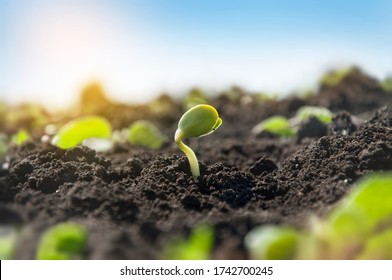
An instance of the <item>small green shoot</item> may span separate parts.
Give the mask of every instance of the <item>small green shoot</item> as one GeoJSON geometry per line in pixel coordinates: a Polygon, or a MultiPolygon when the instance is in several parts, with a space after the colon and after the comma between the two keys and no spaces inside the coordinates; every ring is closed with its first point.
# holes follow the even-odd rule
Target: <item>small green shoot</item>
{"type": "Polygon", "coordinates": [[[191,233],[188,239],[180,241],[170,243],[165,247],[162,259],[183,260],[206,260],[210,258],[212,248],[214,239],[214,233],[213,228],[205,225],[202,225],[195,228],[191,233]]]}
{"type": "Polygon", "coordinates": [[[191,174],[196,178],[200,175],[199,164],[196,156],[194,152],[187,146],[181,141],[184,139],[205,136],[215,131],[222,123],[222,119],[218,117],[218,113],[215,108],[209,105],[203,104],[194,107],[185,112],[179,121],[178,128],[175,133],[175,141],[179,147],[186,155],[190,164],[191,174]]]}
{"type": "Polygon", "coordinates": [[[143,146],[152,149],[159,149],[162,145],[165,139],[164,135],[163,135],[155,125],[148,121],[140,120],[135,122],[130,126],[128,136],[129,143],[143,146]]]}
{"type": "Polygon", "coordinates": [[[283,260],[294,259],[297,249],[298,237],[298,233],[293,229],[289,227],[283,227],[268,225],[257,227],[251,231],[246,235],[245,241],[245,245],[248,250],[250,254],[252,259],[279,260],[283,260]]]}
{"type": "Polygon", "coordinates": [[[341,82],[347,75],[353,72],[355,68],[351,67],[346,67],[348,68],[343,68],[335,70],[330,71],[323,75],[321,78],[319,83],[323,86],[334,86],[341,82]]]}
{"type": "Polygon", "coordinates": [[[22,129],[15,134],[11,137],[11,142],[19,146],[30,139],[30,136],[26,130],[22,129]]]}
{"type": "Polygon", "coordinates": [[[363,250],[357,257],[357,259],[369,260],[370,259],[385,259],[392,260],[392,227],[382,232],[371,237],[366,243],[363,250]]]}
{"type": "Polygon", "coordinates": [[[381,86],[384,90],[388,92],[392,92],[392,75],[389,76],[381,82],[381,86]]]}
{"type": "Polygon", "coordinates": [[[326,124],[330,123],[332,120],[332,112],[328,109],[323,107],[313,106],[303,106],[297,111],[296,116],[299,120],[303,121],[307,120],[311,117],[315,117],[316,118],[320,121],[326,124]]]}
{"type": "Polygon", "coordinates": [[[280,227],[272,226],[257,228],[251,231],[245,239],[245,244],[252,257],[265,259],[278,258],[323,259],[392,259],[392,173],[369,175],[359,181],[357,185],[350,194],[346,196],[340,204],[334,209],[329,214],[325,219],[311,219],[309,230],[298,232],[285,226],[280,227]],[[283,236],[280,240],[279,235],[282,231],[283,236]],[[287,239],[282,238],[286,236],[292,237],[287,239]],[[275,247],[276,242],[281,245],[275,247]],[[272,248],[281,248],[275,250],[272,248]]]}
{"type": "Polygon", "coordinates": [[[334,258],[343,254],[348,251],[353,251],[358,250],[382,227],[392,228],[392,175],[380,175],[376,174],[368,176],[360,181],[357,186],[343,201],[341,205],[333,210],[325,222],[325,228],[324,237],[325,241],[330,247],[330,255],[334,258]]]}
{"type": "Polygon", "coordinates": [[[184,99],[183,104],[183,108],[186,110],[188,110],[197,105],[204,104],[208,102],[208,100],[206,96],[200,89],[194,88],[188,93],[184,99]]]}
{"type": "Polygon", "coordinates": [[[167,114],[171,114],[173,111],[178,109],[178,104],[174,101],[170,95],[163,93],[155,99],[150,102],[147,104],[148,108],[149,111],[154,115],[158,115],[163,116],[167,114]]]}
{"type": "Polygon", "coordinates": [[[341,206],[334,211],[339,214],[344,213],[350,214],[351,216],[360,215],[362,216],[362,226],[364,230],[373,229],[382,222],[392,218],[392,175],[387,175],[375,174],[367,177],[359,182],[356,189],[347,197],[341,206]]]}
{"type": "Polygon", "coordinates": [[[223,96],[224,96],[232,102],[237,102],[241,100],[241,98],[245,96],[246,95],[243,89],[237,86],[233,86],[228,90],[224,92],[223,91],[223,96]]]}
{"type": "Polygon", "coordinates": [[[61,127],[53,139],[52,144],[62,149],[69,149],[74,147],[80,143],[84,140],[91,138],[110,138],[112,129],[110,124],[105,118],[97,116],[85,116],[87,117],[82,117],[72,120],[61,127]]]}
{"type": "Polygon", "coordinates": [[[306,100],[311,97],[315,95],[315,89],[311,87],[306,87],[308,88],[302,88],[295,92],[295,96],[303,100],[306,100]]]}
{"type": "Polygon", "coordinates": [[[5,155],[7,153],[8,149],[6,138],[6,135],[0,134],[0,156],[5,155]]]}
{"type": "Polygon", "coordinates": [[[285,137],[290,137],[294,135],[295,133],[291,127],[289,122],[288,119],[282,116],[274,116],[269,118],[268,118],[258,124],[252,129],[252,133],[256,134],[260,133],[264,131],[278,136],[285,137]]]}
{"type": "Polygon", "coordinates": [[[259,92],[254,95],[257,101],[262,103],[268,101],[276,101],[278,98],[279,94],[277,93],[259,92]]]}
{"type": "Polygon", "coordinates": [[[7,260],[11,259],[13,254],[17,239],[17,234],[15,229],[9,226],[0,226],[0,260],[7,260]]]}
{"type": "Polygon", "coordinates": [[[56,225],[48,230],[44,233],[38,247],[36,255],[36,259],[41,260],[63,260],[80,259],[84,250],[87,240],[87,232],[85,228],[81,225],[75,223],[69,222],[65,222],[56,225]]]}

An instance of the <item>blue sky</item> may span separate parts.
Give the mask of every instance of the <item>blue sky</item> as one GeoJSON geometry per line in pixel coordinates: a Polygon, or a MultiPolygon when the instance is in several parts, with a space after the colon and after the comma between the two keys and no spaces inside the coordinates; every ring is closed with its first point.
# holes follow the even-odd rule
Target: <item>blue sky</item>
{"type": "Polygon", "coordinates": [[[192,86],[200,86],[210,91],[220,90],[235,84],[254,91],[288,92],[295,89],[312,85],[323,71],[335,66],[357,64],[372,74],[381,78],[392,72],[392,1],[335,1],[286,0],[264,1],[227,1],[187,0],[94,1],[2,0],[0,6],[0,98],[16,102],[26,100],[41,101],[48,105],[61,107],[75,100],[82,85],[92,80],[99,80],[113,97],[119,100],[140,102],[152,98],[164,90],[179,95],[192,86]]]}

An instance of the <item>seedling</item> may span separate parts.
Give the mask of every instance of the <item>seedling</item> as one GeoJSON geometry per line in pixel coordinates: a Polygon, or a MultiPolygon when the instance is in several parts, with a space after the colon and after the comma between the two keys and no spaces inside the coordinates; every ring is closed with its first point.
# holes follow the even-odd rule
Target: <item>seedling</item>
{"type": "Polygon", "coordinates": [[[378,225],[384,221],[387,222],[392,222],[390,219],[392,216],[392,175],[375,175],[368,176],[359,182],[356,189],[346,198],[341,206],[333,211],[328,223],[333,223],[337,215],[343,215],[343,214],[352,219],[355,217],[361,218],[361,225],[362,231],[369,231],[373,229],[378,225]]]}
{"type": "Polygon", "coordinates": [[[343,68],[335,70],[330,71],[323,76],[322,76],[320,80],[320,84],[323,86],[334,86],[341,82],[348,74],[352,73],[355,69],[356,68],[350,67],[346,68],[343,68]]]}
{"type": "Polygon", "coordinates": [[[87,239],[87,233],[86,229],[82,226],[78,224],[70,222],[64,222],[66,223],[61,223],[46,231],[43,236],[39,244],[36,256],[36,259],[41,260],[65,260],[76,259],[81,258],[87,239]]]}
{"type": "Polygon", "coordinates": [[[30,136],[26,130],[22,129],[15,134],[11,137],[11,142],[19,146],[25,142],[30,139],[30,136]]]}
{"type": "Polygon", "coordinates": [[[388,229],[379,234],[372,236],[366,243],[363,250],[357,257],[357,259],[362,259],[366,260],[373,259],[380,260],[378,259],[391,260],[392,258],[392,229],[388,229]]]}
{"type": "Polygon", "coordinates": [[[384,90],[388,92],[392,92],[392,75],[389,76],[381,82],[381,85],[384,90]]]}
{"type": "Polygon", "coordinates": [[[230,88],[230,89],[223,93],[223,97],[224,96],[230,100],[232,102],[237,102],[241,100],[241,98],[245,96],[246,95],[242,88],[241,88],[237,86],[234,86],[230,88]]]}
{"type": "Polygon", "coordinates": [[[251,231],[246,235],[245,241],[245,245],[253,259],[280,260],[294,259],[296,253],[298,240],[298,233],[293,229],[289,227],[283,227],[267,225],[268,226],[261,226],[257,227],[251,231]]]}
{"type": "Polygon", "coordinates": [[[204,104],[198,105],[186,111],[179,121],[178,125],[178,129],[176,130],[174,139],[180,149],[184,152],[187,157],[189,162],[192,175],[196,178],[200,175],[199,164],[196,156],[192,149],[183,143],[182,140],[188,138],[201,137],[210,134],[216,130],[222,123],[222,119],[218,117],[218,113],[215,108],[209,105],[204,104]]]}
{"type": "Polygon", "coordinates": [[[25,104],[17,106],[8,108],[7,112],[5,112],[4,120],[5,124],[9,127],[18,127],[23,126],[27,127],[31,129],[38,128],[42,128],[48,121],[48,117],[46,113],[41,106],[33,104],[25,104]]]}
{"type": "Polygon", "coordinates": [[[0,156],[5,155],[7,153],[8,149],[6,138],[6,136],[2,134],[0,134],[0,156]]]}
{"type": "Polygon", "coordinates": [[[295,134],[293,130],[290,126],[288,119],[282,116],[275,116],[268,118],[258,124],[252,129],[252,133],[257,134],[263,132],[263,131],[268,132],[275,135],[283,137],[290,137],[294,135],[295,134]]]}
{"type": "Polygon", "coordinates": [[[17,233],[15,229],[9,226],[0,225],[0,260],[6,260],[11,259],[13,254],[17,239],[17,233]]]}
{"type": "Polygon", "coordinates": [[[299,120],[304,121],[310,118],[310,117],[314,117],[318,119],[320,121],[326,124],[330,123],[332,120],[332,112],[326,108],[325,107],[311,106],[303,106],[297,111],[296,116],[299,120]]]}
{"type": "Polygon", "coordinates": [[[209,259],[211,251],[213,245],[214,233],[213,229],[210,226],[202,225],[195,228],[191,233],[188,239],[167,244],[162,257],[163,259],[188,260],[205,260],[209,259]]]}
{"type": "Polygon", "coordinates": [[[191,90],[184,99],[183,104],[183,108],[186,110],[188,110],[197,105],[204,104],[208,102],[208,100],[206,96],[200,89],[195,88],[191,90]]]}
{"type": "Polygon", "coordinates": [[[72,120],[61,127],[53,139],[52,144],[62,149],[69,149],[74,147],[80,143],[84,140],[90,138],[109,138],[111,134],[111,125],[105,118],[97,116],[88,116],[86,117],[82,117],[72,120]]]}
{"type": "Polygon", "coordinates": [[[276,101],[278,98],[279,94],[277,93],[259,92],[254,95],[257,101],[261,102],[262,103],[268,101],[276,101]]]}
{"type": "Polygon", "coordinates": [[[172,112],[178,109],[178,105],[168,94],[164,93],[159,96],[158,97],[147,104],[148,108],[149,111],[154,115],[165,115],[172,112]]]}
{"type": "Polygon", "coordinates": [[[325,230],[323,236],[324,242],[329,245],[329,253],[331,258],[348,257],[362,257],[368,254],[366,251],[373,247],[372,243],[377,243],[379,238],[384,239],[389,236],[386,232],[392,228],[392,175],[376,175],[368,176],[360,181],[354,191],[345,198],[340,206],[333,210],[325,222],[325,230]],[[351,252],[351,256],[345,256],[346,252],[351,252]],[[362,246],[365,246],[365,251],[360,252],[362,246]]]}
{"type": "Polygon", "coordinates": [[[306,100],[312,96],[316,95],[315,94],[315,89],[311,87],[306,87],[308,88],[303,88],[298,90],[295,95],[297,97],[301,99],[306,100]]]}
{"type": "Polygon", "coordinates": [[[143,146],[152,149],[159,149],[166,138],[164,136],[155,125],[148,121],[140,120],[135,122],[130,126],[128,136],[129,143],[143,146]]]}
{"type": "Polygon", "coordinates": [[[245,243],[252,257],[268,259],[272,256],[286,258],[292,258],[311,259],[315,258],[328,259],[392,259],[392,174],[376,174],[368,176],[360,181],[355,189],[323,220],[315,219],[311,221],[309,231],[296,232],[294,228],[280,227],[263,228],[253,230],[246,236],[245,243]]]}

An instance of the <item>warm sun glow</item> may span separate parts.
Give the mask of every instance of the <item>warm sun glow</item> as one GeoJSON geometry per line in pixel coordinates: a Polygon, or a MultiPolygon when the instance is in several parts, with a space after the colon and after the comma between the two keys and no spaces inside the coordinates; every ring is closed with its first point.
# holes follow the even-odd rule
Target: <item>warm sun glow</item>
{"type": "Polygon", "coordinates": [[[32,101],[37,101],[34,96],[40,97],[39,101],[52,107],[61,107],[75,100],[77,95],[84,84],[92,80],[98,80],[110,85],[123,80],[123,84],[131,81],[124,76],[133,67],[125,68],[126,62],[132,58],[132,53],[138,53],[136,47],[132,45],[130,38],[141,38],[131,27],[124,31],[123,22],[107,11],[93,10],[87,12],[76,7],[66,9],[59,7],[53,7],[45,11],[34,11],[29,14],[23,23],[18,24],[14,37],[19,44],[16,51],[21,55],[18,71],[23,74],[23,83],[14,86],[14,91],[23,94],[30,94],[32,101]]]}

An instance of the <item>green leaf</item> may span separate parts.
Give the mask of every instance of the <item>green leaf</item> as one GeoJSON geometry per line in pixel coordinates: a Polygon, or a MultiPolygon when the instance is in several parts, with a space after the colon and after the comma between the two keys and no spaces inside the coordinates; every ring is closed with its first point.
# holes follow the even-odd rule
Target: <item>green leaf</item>
{"type": "Polygon", "coordinates": [[[367,260],[372,259],[382,259],[387,260],[385,259],[392,260],[392,228],[391,228],[381,233],[373,236],[366,242],[363,250],[357,257],[357,259],[363,259],[367,260]]]}
{"type": "Polygon", "coordinates": [[[5,138],[2,137],[2,135],[0,135],[0,156],[5,155],[7,153],[8,149],[8,148],[5,138]]]}
{"type": "Polygon", "coordinates": [[[204,225],[194,228],[187,240],[178,241],[167,244],[164,250],[163,259],[189,260],[205,260],[210,258],[210,255],[213,244],[214,234],[212,227],[204,225]]]}
{"type": "Polygon", "coordinates": [[[195,106],[202,104],[204,104],[208,102],[208,100],[205,94],[199,89],[195,88],[190,91],[184,99],[183,104],[183,108],[186,110],[188,110],[195,106]]]}
{"type": "Polygon", "coordinates": [[[368,223],[370,226],[374,226],[387,219],[392,217],[392,174],[376,174],[374,175],[368,176],[359,182],[356,189],[347,197],[346,204],[349,210],[356,208],[361,209],[366,220],[364,222],[368,223]]]}
{"type": "Polygon", "coordinates": [[[3,260],[7,260],[12,258],[12,254],[13,254],[16,243],[17,238],[17,234],[15,229],[11,227],[7,226],[1,226],[0,224],[0,259],[3,260]]]}
{"type": "Polygon", "coordinates": [[[163,135],[155,125],[148,121],[141,120],[135,122],[130,126],[128,135],[128,139],[131,144],[141,145],[142,146],[147,147],[151,149],[159,149],[165,139],[164,135],[163,135]]]}
{"type": "Polygon", "coordinates": [[[218,113],[215,108],[209,105],[204,104],[198,105],[188,110],[181,118],[179,122],[177,131],[178,131],[177,135],[181,135],[180,139],[185,138],[201,137],[209,134],[216,130],[220,126],[222,122],[218,115],[218,113]]]}
{"type": "Polygon", "coordinates": [[[303,106],[297,111],[296,116],[302,121],[309,119],[310,117],[314,117],[318,119],[320,121],[327,124],[331,122],[332,120],[332,112],[326,108],[322,107],[312,106],[303,106]]]}
{"type": "Polygon", "coordinates": [[[28,140],[29,140],[30,136],[26,130],[22,129],[17,132],[17,133],[12,136],[11,141],[13,143],[19,146],[28,140]]]}
{"type": "Polygon", "coordinates": [[[337,258],[343,258],[346,252],[355,252],[356,248],[360,247],[365,243],[367,239],[371,237],[378,227],[390,222],[392,218],[392,174],[376,174],[370,175],[359,181],[356,188],[343,200],[341,204],[332,211],[327,218],[326,223],[326,229],[324,233],[324,237],[329,246],[332,257],[337,258]]]}
{"type": "Polygon", "coordinates": [[[323,76],[322,76],[320,80],[320,84],[324,86],[334,86],[341,82],[348,74],[349,74],[355,69],[353,67],[349,67],[347,68],[343,68],[335,70],[330,71],[323,76]]]}
{"type": "Polygon", "coordinates": [[[290,126],[289,122],[286,117],[280,116],[275,116],[268,118],[258,124],[253,128],[252,132],[256,134],[265,131],[270,133],[276,135],[284,137],[290,137],[294,135],[295,134],[291,127],[290,126]]]}
{"type": "Polygon", "coordinates": [[[64,222],[66,223],[61,223],[51,228],[45,232],[39,244],[36,256],[36,259],[41,260],[65,260],[76,259],[81,257],[87,240],[87,232],[85,228],[81,225],[75,223],[69,222],[64,222]]]}
{"type": "Polygon", "coordinates": [[[87,116],[78,118],[71,121],[62,126],[53,139],[52,144],[62,149],[69,149],[74,147],[80,143],[84,140],[90,138],[109,138],[111,134],[111,125],[105,118],[97,116],[87,116]]]}
{"type": "Polygon", "coordinates": [[[392,92],[392,75],[391,75],[381,82],[381,85],[384,90],[388,92],[392,92]]]}
{"type": "Polygon", "coordinates": [[[245,245],[252,258],[252,259],[281,260],[294,259],[297,250],[298,238],[298,234],[296,230],[292,228],[284,226],[278,226],[266,225],[257,227],[248,233],[245,238],[245,245]]]}
{"type": "Polygon", "coordinates": [[[270,101],[276,101],[278,99],[279,93],[275,93],[259,92],[254,95],[257,101],[261,102],[270,101]]]}
{"type": "Polygon", "coordinates": [[[295,257],[302,259],[392,259],[392,173],[381,173],[369,175],[358,181],[355,188],[332,210],[324,220],[314,219],[310,221],[308,230],[298,232],[286,226],[262,226],[254,229],[245,237],[245,245],[252,258],[261,259],[290,259],[295,257]]]}

